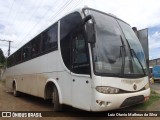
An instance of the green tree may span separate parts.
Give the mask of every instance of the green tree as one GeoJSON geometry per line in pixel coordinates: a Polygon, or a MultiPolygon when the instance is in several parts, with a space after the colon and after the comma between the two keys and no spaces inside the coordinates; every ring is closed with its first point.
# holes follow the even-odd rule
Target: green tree
{"type": "Polygon", "coordinates": [[[0,63],[1,65],[5,65],[6,59],[1,48],[0,49],[0,63]]]}

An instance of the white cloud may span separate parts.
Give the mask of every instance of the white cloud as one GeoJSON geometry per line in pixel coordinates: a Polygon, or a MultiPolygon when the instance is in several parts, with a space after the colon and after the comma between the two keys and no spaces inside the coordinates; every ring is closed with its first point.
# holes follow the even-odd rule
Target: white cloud
{"type": "Polygon", "coordinates": [[[160,48],[160,32],[155,32],[155,33],[149,36],[149,48],[151,49],[155,49],[160,48]]]}
{"type": "Polygon", "coordinates": [[[97,0],[99,1],[93,0],[88,0],[88,2],[89,6],[100,9],[101,10],[105,12],[113,13],[113,14],[127,22],[132,26],[136,26],[140,29],[142,28],[149,27],[153,26],[158,25],[160,24],[159,19],[160,21],[160,1],[158,0],[122,0],[97,0]]]}
{"type": "Polygon", "coordinates": [[[150,59],[160,58],[160,31],[158,32],[159,31],[155,32],[155,33],[150,35],[149,38],[149,49],[150,59]]]}

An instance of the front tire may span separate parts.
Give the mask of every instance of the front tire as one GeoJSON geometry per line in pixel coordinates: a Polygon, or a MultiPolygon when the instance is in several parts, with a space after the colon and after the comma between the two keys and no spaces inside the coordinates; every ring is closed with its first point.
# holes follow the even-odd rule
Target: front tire
{"type": "Polygon", "coordinates": [[[59,101],[59,97],[57,88],[54,86],[52,96],[53,110],[53,111],[57,112],[55,111],[61,111],[62,110],[62,106],[59,101]]]}

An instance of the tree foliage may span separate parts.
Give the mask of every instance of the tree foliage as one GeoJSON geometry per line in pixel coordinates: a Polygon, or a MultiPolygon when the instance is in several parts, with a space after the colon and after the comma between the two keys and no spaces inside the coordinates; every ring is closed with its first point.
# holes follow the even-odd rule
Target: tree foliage
{"type": "Polygon", "coordinates": [[[5,64],[6,60],[6,59],[1,48],[0,49],[0,64],[3,65],[5,64]]]}

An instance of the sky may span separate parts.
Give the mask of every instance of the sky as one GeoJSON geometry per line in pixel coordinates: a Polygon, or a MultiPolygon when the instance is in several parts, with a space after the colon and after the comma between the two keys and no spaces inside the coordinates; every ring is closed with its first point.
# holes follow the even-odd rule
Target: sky
{"type": "MultiPolygon", "coordinates": [[[[84,6],[87,6],[104,12],[113,14],[119,18],[120,18],[128,23],[133,27],[137,27],[138,30],[148,28],[149,37],[148,35],[149,43],[149,55],[150,59],[160,58],[160,0],[0,0],[0,40],[9,40],[13,41],[11,44],[11,54],[38,34],[59,19],[65,14],[69,13],[75,9],[80,8],[84,6]]],[[[7,55],[8,47],[8,43],[0,41],[0,47],[3,51],[6,57],[7,55]]]]}

